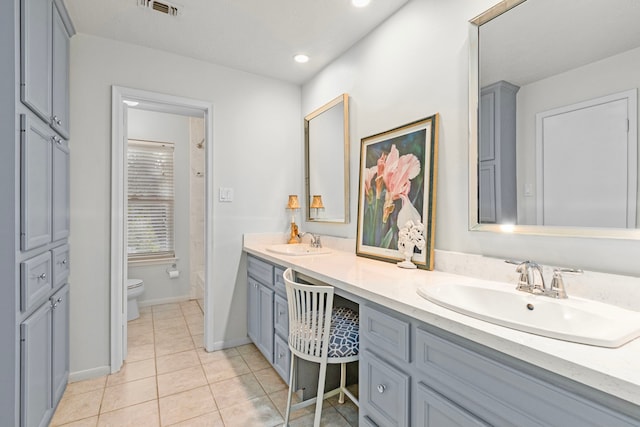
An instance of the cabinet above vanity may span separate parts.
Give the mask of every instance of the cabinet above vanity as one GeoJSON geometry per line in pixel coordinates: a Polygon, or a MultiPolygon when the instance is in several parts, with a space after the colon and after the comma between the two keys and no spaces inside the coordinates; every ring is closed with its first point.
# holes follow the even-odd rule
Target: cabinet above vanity
{"type": "MultiPolygon", "coordinates": [[[[640,374],[636,367],[640,354],[640,338],[614,349],[580,344],[534,335],[485,322],[444,308],[418,296],[418,288],[455,282],[479,284],[484,280],[438,271],[406,271],[392,264],[369,259],[333,247],[330,254],[299,257],[276,254],[265,249],[276,241],[265,241],[264,235],[246,235],[243,249],[251,256],[284,268],[290,267],[301,274],[336,287],[336,291],[351,295],[360,305],[361,356],[359,377],[360,393],[360,424],[365,425],[437,425],[436,419],[454,419],[456,425],[548,425],[551,420],[557,420],[557,426],[572,420],[581,425],[612,425],[631,426],[640,424],[640,374]],[[539,390],[543,396],[553,396],[561,405],[554,404],[539,414],[530,411],[528,389],[539,390]],[[500,405],[497,414],[485,408],[500,405]],[[390,336],[380,336],[380,331],[392,331],[390,336]],[[378,322],[383,328],[368,327],[378,322]],[[502,393],[510,389],[509,400],[502,393]],[[581,424],[586,416],[591,424],[581,424]],[[493,383],[481,379],[494,378],[493,383]]],[[[513,283],[502,283],[507,287],[515,286],[516,272],[513,283]]]]}

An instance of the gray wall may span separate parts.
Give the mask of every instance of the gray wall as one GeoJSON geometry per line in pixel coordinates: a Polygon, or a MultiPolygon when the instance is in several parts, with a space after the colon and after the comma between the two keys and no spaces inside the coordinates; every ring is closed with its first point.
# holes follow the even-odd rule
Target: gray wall
{"type": "Polygon", "coordinates": [[[110,291],[111,85],[117,85],[207,101],[213,104],[214,169],[211,179],[216,195],[218,187],[232,187],[235,191],[234,203],[214,203],[213,291],[216,303],[213,309],[215,343],[246,337],[246,278],[241,265],[243,232],[281,231],[286,227],[287,215],[284,208],[288,194],[301,194],[302,182],[301,168],[296,167],[302,155],[302,122],[300,114],[300,87],[291,84],[163,52],[78,33],[71,41],[71,151],[71,257],[73,264],[71,272],[71,372],[78,378],[101,374],[110,363],[110,291]]]}
{"type": "MultiPolygon", "coordinates": [[[[627,240],[526,236],[468,231],[468,159],[468,94],[469,20],[496,4],[495,0],[412,0],[392,17],[302,87],[302,115],[307,114],[344,91],[351,95],[351,218],[356,218],[360,151],[360,139],[436,113],[441,115],[440,130],[436,225],[436,248],[506,258],[532,259],[542,263],[631,275],[640,275],[640,242],[627,240]]],[[[307,228],[317,232],[348,237],[356,237],[356,224],[354,219],[350,225],[309,224],[307,228]]]]}

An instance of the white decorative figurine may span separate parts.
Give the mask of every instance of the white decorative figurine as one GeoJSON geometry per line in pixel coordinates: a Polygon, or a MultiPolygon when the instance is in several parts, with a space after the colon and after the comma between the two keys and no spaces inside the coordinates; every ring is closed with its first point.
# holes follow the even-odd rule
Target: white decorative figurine
{"type": "Polygon", "coordinates": [[[398,249],[405,258],[405,260],[397,263],[398,267],[410,269],[414,269],[418,267],[411,261],[414,251],[414,247],[418,248],[421,252],[424,248],[426,243],[424,237],[424,232],[425,228],[422,223],[409,220],[405,224],[399,231],[398,236],[398,249]]]}

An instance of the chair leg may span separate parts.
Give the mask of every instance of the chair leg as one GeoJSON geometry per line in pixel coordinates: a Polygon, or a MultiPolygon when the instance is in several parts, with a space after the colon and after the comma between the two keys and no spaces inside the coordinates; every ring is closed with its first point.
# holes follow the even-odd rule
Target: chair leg
{"type": "Polygon", "coordinates": [[[283,426],[288,427],[291,409],[293,391],[296,383],[296,368],[295,370],[296,362],[296,357],[292,352],[291,357],[290,371],[289,382],[289,388],[288,393],[286,410],[284,422],[283,426]]]}
{"type": "Polygon", "coordinates": [[[314,427],[320,427],[321,414],[323,405],[323,401],[326,376],[327,365],[326,361],[320,363],[320,366],[318,382],[318,389],[317,394],[316,407],[314,421],[314,427]]]}
{"type": "Polygon", "coordinates": [[[340,387],[340,391],[338,403],[342,404],[344,403],[344,390],[346,386],[346,363],[341,363],[341,370],[340,387]]]}

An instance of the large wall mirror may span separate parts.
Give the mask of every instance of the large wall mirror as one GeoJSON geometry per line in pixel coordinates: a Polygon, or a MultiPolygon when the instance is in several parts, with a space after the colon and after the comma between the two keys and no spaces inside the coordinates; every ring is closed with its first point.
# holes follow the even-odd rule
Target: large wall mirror
{"type": "Polygon", "coordinates": [[[469,213],[470,229],[535,234],[639,239],[640,235],[640,209],[638,161],[638,91],[640,80],[640,2],[635,0],[506,0],[471,21],[470,44],[470,76],[469,213]]]}
{"type": "Polygon", "coordinates": [[[306,220],[316,222],[349,223],[349,99],[348,94],[343,94],[304,117],[305,139],[305,168],[306,220]]]}

